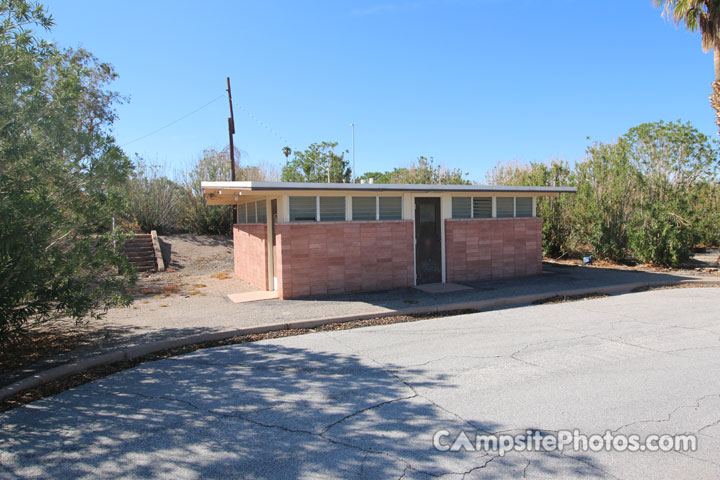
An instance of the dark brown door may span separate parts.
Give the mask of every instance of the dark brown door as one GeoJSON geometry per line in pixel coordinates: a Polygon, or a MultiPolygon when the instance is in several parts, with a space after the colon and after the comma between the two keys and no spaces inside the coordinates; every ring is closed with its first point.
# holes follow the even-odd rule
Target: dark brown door
{"type": "Polygon", "coordinates": [[[416,264],[417,284],[437,283],[442,282],[441,237],[440,197],[416,197],[415,202],[415,212],[416,264]]]}

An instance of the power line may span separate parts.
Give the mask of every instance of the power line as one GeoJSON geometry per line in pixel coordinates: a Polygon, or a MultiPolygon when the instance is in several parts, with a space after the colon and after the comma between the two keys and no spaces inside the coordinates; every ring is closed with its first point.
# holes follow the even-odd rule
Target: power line
{"type": "Polygon", "coordinates": [[[235,103],[235,106],[237,106],[257,123],[273,135],[280,139],[285,145],[291,147],[294,151],[294,147],[291,142],[287,140],[287,139],[254,115],[253,113],[248,110],[241,104],[235,103]]]}
{"type": "MultiPolygon", "coordinates": [[[[222,98],[227,98],[227,93],[223,92],[222,94],[214,98],[203,105],[159,128],[148,133],[123,144],[121,147],[124,147],[153,135],[175,124],[196,113],[212,104],[222,98]]],[[[238,107],[260,126],[279,139],[286,145],[290,147],[294,150],[294,147],[292,143],[274,129],[261,120],[241,104],[235,104],[238,107]]]]}
{"type": "Polygon", "coordinates": [[[171,126],[192,115],[205,108],[220,99],[226,97],[225,92],[203,105],[175,120],[153,131],[135,139],[128,142],[122,145],[122,148],[130,144],[138,141],[148,137],[157,133],[171,126]]]}

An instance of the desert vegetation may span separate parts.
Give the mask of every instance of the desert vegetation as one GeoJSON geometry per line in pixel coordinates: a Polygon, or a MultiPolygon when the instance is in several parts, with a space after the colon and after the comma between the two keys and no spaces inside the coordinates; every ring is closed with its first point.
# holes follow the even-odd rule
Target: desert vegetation
{"type": "Polygon", "coordinates": [[[537,212],[543,219],[543,242],[546,256],[557,257],[592,255],[617,262],[639,262],[667,266],[676,266],[685,263],[694,247],[720,244],[720,191],[717,142],[710,139],[690,125],[679,122],[646,123],[633,128],[613,143],[594,142],[588,147],[585,159],[572,165],[562,161],[497,164],[487,175],[487,183],[503,185],[532,185],[577,186],[578,194],[539,199],[537,212]]]}
{"type": "MultiPolygon", "coordinates": [[[[138,156],[135,160],[133,171],[116,191],[121,204],[116,213],[117,220],[124,230],[148,233],[155,229],[159,234],[180,233],[209,234],[230,234],[232,226],[232,206],[208,206],[204,200],[201,185],[201,181],[223,181],[231,179],[231,167],[228,148],[221,151],[212,148],[206,150],[184,171],[171,173],[161,165],[151,165],[138,156]]],[[[272,181],[278,179],[278,172],[271,166],[243,166],[236,160],[236,180],[272,181]]],[[[241,158],[241,152],[236,149],[235,158],[241,158]]]]}

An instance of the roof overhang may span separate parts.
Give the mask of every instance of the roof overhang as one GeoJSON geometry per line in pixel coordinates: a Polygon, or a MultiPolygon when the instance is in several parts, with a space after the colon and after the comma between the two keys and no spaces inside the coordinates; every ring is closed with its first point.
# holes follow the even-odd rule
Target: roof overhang
{"type": "Polygon", "coordinates": [[[327,192],[358,193],[386,192],[411,193],[479,193],[507,195],[518,194],[537,196],[557,196],[562,193],[577,193],[577,187],[518,186],[468,185],[390,184],[367,184],[279,182],[234,181],[203,181],[201,185],[207,203],[214,205],[233,204],[243,201],[240,197],[259,196],[266,197],[298,192],[317,193],[327,192]]]}

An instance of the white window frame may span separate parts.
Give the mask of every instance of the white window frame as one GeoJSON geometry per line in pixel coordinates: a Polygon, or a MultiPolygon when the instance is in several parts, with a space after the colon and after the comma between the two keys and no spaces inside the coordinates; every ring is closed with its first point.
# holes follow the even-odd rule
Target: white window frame
{"type": "MultiPolygon", "coordinates": [[[[335,222],[347,221],[347,211],[348,195],[328,195],[324,197],[339,198],[343,198],[344,202],[344,220],[335,220],[335,222]]],[[[316,196],[316,221],[319,222],[321,221],[321,217],[320,200],[321,196],[316,196]]]]}
{"type": "Polygon", "coordinates": [[[376,196],[376,221],[396,221],[403,220],[404,202],[404,197],[401,195],[385,195],[382,197],[391,198],[400,198],[401,203],[400,206],[400,220],[381,220],[379,216],[379,200],[382,196],[376,196]]]}
{"type": "Polygon", "coordinates": [[[313,196],[293,195],[293,196],[289,195],[287,196],[288,214],[288,222],[293,223],[305,223],[313,221],[319,222],[319,196],[314,196],[315,199],[315,215],[314,220],[290,220],[290,204],[292,196],[301,197],[313,197],[313,196]]]}
{"type": "MultiPolygon", "coordinates": [[[[474,199],[477,198],[489,198],[487,197],[489,196],[486,195],[482,196],[475,196],[471,197],[471,218],[475,220],[474,211],[474,199]]],[[[491,196],[490,195],[491,203],[491,217],[488,218],[494,218],[496,217],[495,206],[495,198],[497,197],[491,196]]]]}

